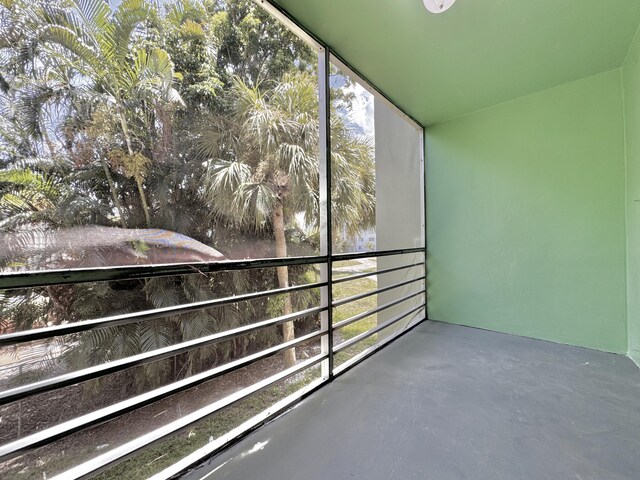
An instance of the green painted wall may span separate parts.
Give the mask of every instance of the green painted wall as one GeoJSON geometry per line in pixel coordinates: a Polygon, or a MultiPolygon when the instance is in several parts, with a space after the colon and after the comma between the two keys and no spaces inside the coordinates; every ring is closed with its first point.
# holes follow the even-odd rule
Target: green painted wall
{"type": "Polygon", "coordinates": [[[627,163],[627,196],[626,200],[627,230],[628,316],[629,354],[640,366],[640,33],[638,33],[629,53],[626,63],[622,70],[624,89],[627,163]]]}
{"type": "Polygon", "coordinates": [[[625,195],[625,163],[623,105],[621,73],[619,69],[556,87],[426,129],[429,272],[429,318],[626,354],[627,350],[625,195]]]}

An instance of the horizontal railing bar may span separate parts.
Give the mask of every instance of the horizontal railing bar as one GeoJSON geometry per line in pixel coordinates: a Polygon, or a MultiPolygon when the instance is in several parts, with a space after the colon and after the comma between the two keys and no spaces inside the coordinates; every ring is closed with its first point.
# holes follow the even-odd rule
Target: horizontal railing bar
{"type": "Polygon", "coordinates": [[[394,324],[413,313],[422,309],[425,307],[425,303],[424,303],[403,313],[399,314],[369,330],[362,333],[336,346],[333,351],[336,354],[356,344],[380,331],[394,324]]]}
{"type": "Polygon", "coordinates": [[[226,434],[200,448],[167,468],[149,478],[148,480],[169,480],[190,468],[194,467],[212,455],[221,451],[225,448],[249,434],[257,428],[278,417],[284,411],[310,394],[327,382],[327,378],[319,378],[278,402],[264,411],[251,418],[226,434]]]}
{"type": "MultiPolygon", "coordinates": [[[[0,273],[0,289],[16,289],[95,282],[139,279],[193,274],[197,273],[204,274],[226,271],[235,271],[242,270],[323,263],[327,263],[327,256],[303,256],[299,257],[274,258],[243,260],[224,260],[213,262],[199,262],[184,264],[139,265],[66,269],[37,270],[0,273]]],[[[425,253],[425,247],[391,250],[375,252],[347,253],[332,256],[334,262],[362,258],[373,258],[414,253],[425,253]]]]}
{"type": "Polygon", "coordinates": [[[261,298],[269,296],[326,286],[326,282],[313,283],[263,291],[220,298],[198,302],[130,313],[96,319],[87,320],[61,325],[52,326],[0,335],[0,346],[6,346],[59,336],[104,328],[118,326],[148,320],[162,318],[173,315],[179,315],[195,311],[208,309],[218,306],[261,298]]]}
{"type": "MultiPolygon", "coordinates": [[[[419,266],[424,266],[424,262],[418,262],[420,263],[415,263],[401,266],[368,272],[358,274],[332,280],[334,284],[342,283],[351,281],[376,275],[380,275],[401,270],[408,269],[419,266]]],[[[341,273],[337,271],[333,273],[341,273]]]]}
{"type": "Polygon", "coordinates": [[[250,365],[260,360],[270,357],[290,348],[300,345],[320,337],[327,332],[315,332],[307,335],[220,366],[148,392],[57,425],[15,441],[0,447],[0,463],[16,456],[70,435],[78,431],[100,424],[129,412],[166,398],[170,396],[250,365]]]}
{"type": "Polygon", "coordinates": [[[267,327],[291,321],[324,311],[326,307],[318,307],[245,326],[147,352],[83,369],[0,392],[0,406],[18,400],[23,399],[36,394],[61,388],[78,383],[98,378],[130,368],[150,363],[181,354],[194,349],[210,345],[267,327]]]}
{"type": "Polygon", "coordinates": [[[130,280],[181,275],[214,273],[225,271],[231,271],[322,263],[328,261],[326,256],[295,257],[239,260],[224,260],[213,262],[199,262],[183,264],[134,265],[124,266],[100,267],[23,271],[4,273],[0,273],[0,289],[13,289],[107,281],[130,280]]]}
{"type": "Polygon", "coordinates": [[[196,423],[257,393],[318,364],[326,358],[327,354],[320,354],[257,383],[241,390],[181,418],[144,435],[60,474],[51,480],[75,480],[87,478],[114,466],[132,456],[140,449],[149,447],[171,435],[178,434],[196,423]]]}
{"type": "Polygon", "coordinates": [[[339,300],[333,302],[331,307],[338,307],[342,305],[357,301],[368,297],[374,295],[407,285],[421,281],[425,280],[425,275],[414,279],[403,282],[397,283],[392,285],[349,297],[339,300]]]}
{"type": "Polygon", "coordinates": [[[424,317],[412,324],[411,323],[404,328],[385,338],[381,341],[361,352],[334,369],[334,376],[337,377],[356,365],[393,341],[409,332],[418,325],[425,321],[426,317],[424,317]]]}
{"type": "Polygon", "coordinates": [[[417,292],[410,294],[388,303],[384,304],[373,309],[356,315],[352,317],[346,319],[334,324],[334,331],[344,327],[361,320],[372,315],[397,305],[401,303],[417,296],[424,294],[424,291],[417,291],[417,292]]]}
{"type": "Polygon", "coordinates": [[[333,263],[342,261],[366,258],[372,258],[418,253],[425,253],[426,249],[423,247],[417,247],[419,248],[403,249],[389,250],[374,252],[368,252],[348,253],[336,254],[332,256],[333,263]]]}

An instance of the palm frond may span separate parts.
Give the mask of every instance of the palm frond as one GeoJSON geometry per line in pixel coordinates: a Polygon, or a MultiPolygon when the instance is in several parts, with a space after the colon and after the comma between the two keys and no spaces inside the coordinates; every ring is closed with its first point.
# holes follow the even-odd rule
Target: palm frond
{"type": "Polygon", "coordinates": [[[147,1],[143,0],[123,0],[117,9],[113,17],[113,23],[114,27],[113,36],[113,43],[115,47],[114,58],[118,61],[123,61],[128,53],[132,35],[135,29],[141,24],[150,18],[153,12],[151,4],[147,1]]]}

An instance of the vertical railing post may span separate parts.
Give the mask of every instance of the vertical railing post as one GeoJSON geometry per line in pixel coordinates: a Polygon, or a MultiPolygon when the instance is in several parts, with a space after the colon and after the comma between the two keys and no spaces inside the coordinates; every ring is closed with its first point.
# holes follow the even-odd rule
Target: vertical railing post
{"type": "Polygon", "coordinates": [[[422,220],[423,224],[422,233],[422,244],[424,247],[424,274],[425,278],[424,283],[424,301],[425,307],[424,316],[427,321],[428,319],[428,302],[427,298],[428,288],[428,274],[427,270],[428,264],[427,254],[428,250],[427,245],[428,238],[427,223],[427,189],[426,166],[426,147],[425,143],[426,139],[426,131],[424,127],[420,129],[421,133],[420,138],[420,158],[421,170],[420,174],[422,191],[422,207],[423,211],[422,220]]]}
{"type": "Polygon", "coordinates": [[[331,149],[330,126],[330,50],[326,47],[318,52],[319,111],[320,132],[319,139],[320,144],[319,171],[320,221],[320,254],[327,257],[327,262],[321,265],[321,282],[327,282],[327,286],[321,288],[321,305],[328,309],[320,315],[322,327],[327,333],[322,338],[322,352],[328,355],[327,359],[322,364],[322,377],[330,380],[333,376],[333,318],[331,305],[333,300],[332,275],[332,224],[331,201],[331,149]]]}

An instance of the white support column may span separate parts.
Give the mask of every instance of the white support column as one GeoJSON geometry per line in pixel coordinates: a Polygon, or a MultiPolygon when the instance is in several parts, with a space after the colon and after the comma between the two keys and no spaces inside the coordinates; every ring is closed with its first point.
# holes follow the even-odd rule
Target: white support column
{"type": "Polygon", "coordinates": [[[320,228],[320,254],[328,258],[327,263],[321,265],[321,282],[327,282],[327,287],[321,287],[321,306],[329,309],[321,314],[321,328],[326,329],[328,333],[322,337],[321,343],[322,353],[328,354],[328,359],[322,362],[322,377],[328,379],[333,376],[333,336],[331,303],[333,295],[332,290],[332,277],[331,212],[331,202],[330,115],[330,85],[329,81],[330,61],[328,50],[323,48],[318,54],[319,110],[320,132],[319,138],[320,146],[319,164],[320,228]]]}

